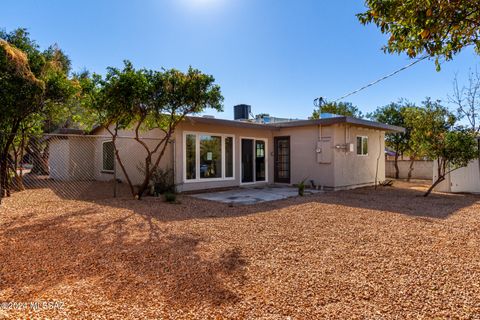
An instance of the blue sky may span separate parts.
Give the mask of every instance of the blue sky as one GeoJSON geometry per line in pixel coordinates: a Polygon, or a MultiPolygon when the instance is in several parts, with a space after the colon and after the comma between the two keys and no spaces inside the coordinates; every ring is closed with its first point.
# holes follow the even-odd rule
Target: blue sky
{"type": "MultiPolygon", "coordinates": [[[[57,42],[72,59],[74,70],[86,69],[103,74],[107,66],[121,66],[124,59],[129,59],[138,67],[187,69],[189,65],[215,76],[225,98],[225,113],[205,112],[224,118],[233,118],[232,106],[241,103],[251,104],[255,114],[264,112],[283,117],[307,118],[313,110],[313,99],[318,96],[333,100],[411,62],[404,56],[384,54],[381,48],[386,38],[373,26],[363,27],[354,15],[364,10],[363,1],[345,0],[328,1],[308,0],[171,0],[106,1],[98,0],[67,1],[63,0],[29,1],[16,0],[2,3],[2,18],[0,27],[9,31],[17,27],[26,27],[43,48],[57,42]]],[[[424,61],[392,78],[347,99],[366,112],[403,97],[419,103],[427,96],[444,100],[452,90],[452,81],[457,72],[460,80],[466,80],[469,68],[480,65],[480,58],[471,50],[465,50],[451,62],[445,63],[440,73],[436,71],[433,61],[424,61]]]]}

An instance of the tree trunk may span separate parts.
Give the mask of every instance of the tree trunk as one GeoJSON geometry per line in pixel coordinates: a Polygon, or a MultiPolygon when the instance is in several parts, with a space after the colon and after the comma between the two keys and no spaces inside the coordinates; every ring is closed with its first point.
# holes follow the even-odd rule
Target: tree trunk
{"type": "Polygon", "coordinates": [[[1,187],[0,198],[5,197],[9,197],[10,195],[10,186],[8,176],[9,165],[8,160],[8,155],[4,153],[4,154],[1,155],[0,164],[0,185],[1,187]]]}
{"type": "Polygon", "coordinates": [[[33,167],[32,168],[31,173],[39,175],[49,175],[48,164],[48,141],[46,147],[42,150],[39,139],[32,137],[29,142],[28,147],[28,151],[31,158],[32,163],[33,167]]]}
{"type": "Polygon", "coordinates": [[[7,189],[6,182],[6,172],[7,168],[6,159],[2,153],[0,156],[0,204],[2,198],[5,197],[7,189]]]}
{"type": "Polygon", "coordinates": [[[104,126],[106,129],[110,134],[112,138],[112,143],[113,143],[116,160],[120,166],[121,169],[129,186],[133,198],[136,198],[135,189],[132,183],[124,165],[119,154],[119,150],[118,150],[116,142],[118,135],[118,124],[116,124],[113,133],[112,131],[109,127],[109,125],[104,126]]]}
{"type": "MultiPolygon", "coordinates": [[[[8,178],[8,154],[10,147],[13,143],[15,135],[10,133],[5,140],[5,144],[1,147],[3,147],[0,151],[0,199],[5,196],[10,197],[10,188],[8,178]]],[[[12,131],[16,133],[18,130],[19,124],[14,124],[12,131]]]]}
{"type": "Polygon", "coordinates": [[[20,166],[19,170],[20,172],[20,176],[19,183],[21,190],[25,190],[25,188],[23,176],[23,168],[25,149],[25,135],[22,131],[22,138],[20,148],[20,156],[19,154],[20,160],[20,166]]]}
{"type": "Polygon", "coordinates": [[[400,169],[399,171],[398,161],[399,155],[398,157],[398,152],[396,152],[394,160],[395,174],[395,179],[399,179],[399,173],[400,169]]]}
{"type": "Polygon", "coordinates": [[[424,195],[424,197],[425,197],[429,196],[431,192],[432,192],[435,187],[443,181],[445,180],[445,176],[439,176],[437,180],[433,183],[424,195]]]}
{"type": "Polygon", "coordinates": [[[127,181],[127,183],[129,186],[132,196],[135,197],[135,192],[134,187],[125,168],[121,159],[119,155],[119,151],[116,149],[116,145],[115,147],[115,152],[116,158],[127,181]]]}
{"type": "Polygon", "coordinates": [[[415,158],[417,157],[413,156],[411,157],[410,158],[410,162],[409,169],[407,177],[407,182],[410,182],[414,168],[415,158]]]}
{"type": "MultiPolygon", "coordinates": [[[[168,146],[171,134],[168,134],[168,136],[164,141],[164,145],[156,161],[153,165],[151,169],[147,169],[148,167],[146,168],[145,177],[143,182],[141,186],[139,187],[137,195],[137,199],[140,200],[147,189],[150,181],[150,178],[153,173],[158,167],[161,160],[162,159],[167,147],[168,146]]],[[[151,162],[151,158],[150,156],[150,160],[151,162]]]]}

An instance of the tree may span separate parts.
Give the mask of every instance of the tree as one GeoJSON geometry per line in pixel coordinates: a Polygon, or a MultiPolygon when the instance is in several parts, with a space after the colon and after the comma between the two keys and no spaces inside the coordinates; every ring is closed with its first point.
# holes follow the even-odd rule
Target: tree
{"type": "Polygon", "coordinates": [[[454,82],[453,96],[449,96],[449,101],[455,105],[457,109],[458,119],[466,119],[472,131],[477,135],[480,131],[480,74],[477,69],[475,72],[470,71],[467,85],[460,87],[457,76],[455,77],[454,82]]]}
{"type": "Polygon", "coordinates": [[[178,124],[184,120],[186,116],[199,113],[210,107],[221,112],[223,99],[219,87],[212,76],[203,74],[198,70],[191,68],[185,73],[174,69],[161,71],[163,72],[143,69],[136,70],[129,61],[125,61],[123,69],[109,68],[105,79],[97,79],[97,85],[91,88],[92,96],[94,101],[93,106],[99,122],[111,134],[117,161],[130,187],[132,195],[137,199],[141,199],[149,184],[152,176],[155,172],[172,138],[178,124]],[[133,186],[120,156],[116,141],[118,137],[118,130],[133,129],[135,135],[134,139],[142,146],[146,154],[142,168],[144,175],[143,181],[136,191],[133,186]],[[140,136],[141,131],[149,130],[159,128],[164,134],[157,143],[152,147],[145,143],[140,136]]]}
{"type": "Polygon", "coordinates": [[[329,113],[342,116],[349,116],[358,118],[362,118],[363,116],[362,112],[355,106],[349,102],[326,102],[321,104],[317,110],[314,110],[310,119],[319,119],[322,113],[329,113]]]}
{"type": "Polygon", "coordinates": [[[365,25],[373,22],[384,33],[389,35],[389,39],[383,50],[389,53],[406,53],[411,59],[424,54],[436,58],[437,69],[439,69],[439,59],[451,60],[455,54],[459,52],[465,47],[473,45],[478,53],[480,53],[480,0],[458,0],[454,1],[448,0],[415,0],[411,1],[397,0],[386,1],[382,0],[366,0],[367,11],[357,15],[360,22],[365,25]]]}
{"type": "Polygon", "coordinates": [[[8,184],[9,152],[15,140],[17,134],[21,126],[22,120],[28,117],[37,110],[38,103],[42,96],[45,90],[45,86],[44,82],[38,79],[31,71],[26,54],[8,43],[4,40],[0,39],[0,113],[2,116],[0,120],[0,198],[11,193],[8,184]]]}
{"type": "Polygon", "coordinates": [[[410,162],[407,177],[407,181],[411,180],[414,169],[414,165],[415,161],[420,157],[426,157],[426,152],[424,146],[422,142],[423,136],[420,134],[424,125],[426,120],[424,116],[426,114],[423,110],[423,106],[421,107],[413,106],[409,106],[402,110],[402,114],[404,119],[406,129],[408,133],[408,148],[405,152],[410,158],[410,162]]]}
{"type": "Polygon", "coordinates": [[[43,126],[52,114],[59,114],[58,110],[64,107],[69,100],[76,97],[79,88],[77,84],[69,78],[68,72],[70,68],[70,62],[67,56],[55,45],[42,52],[37,44],[30,38],[26,29],[19,28],[9,33],[0,30],[0,109],[2,117],[0,119],[0,130],[3,134],[1,139],[0,160],[0,197],[10,192],[10,186],[7,178],[9,170],[16,172],[13,159],[7,160],[12,157],[11,152],[21,154],[24,150],[15,150],[15,147],[28,148],[28,144],[25,140],[26,134],[35,131],[42,131],[43,126]],[[17,139],[20,133],[23,138],[17,139]]]}
{"type": "Polygon", "coordinates": [[[405,133],[386,133],[385,140],[386,146],[392,149],[395,153],[394,163],[395,169],[395,178],[399,180],[399,172],[398,159],[400,155],[402,155],[409,150],[410,136],[410,128],[407,128],[407,124],[405,120],[405,110],[412,106],[407,102],[403,102],[401,101],[397,103],[393,102],[386,106],[377,108],[373,113],[367,115],[367,117],[378,122],[406,128],[405,133]]]}
{"type": "Polygon", "coordinates": [[[434,101],[427,99],[424,103],[424,108],[420,109],[423,114],[420,118],[421,122],[414,134],[413,138],[421,147],[429,158],[436,159],[437,165],[437,178],[426,192],[424,196],[428,196],[437,185],[445,180],[446,175],[459,168],[467,166],[477,155],[477,148],[475,140],[471,130],[455,126],[456,118],[449,110],[441,105],[439,101],[434,101]]]}

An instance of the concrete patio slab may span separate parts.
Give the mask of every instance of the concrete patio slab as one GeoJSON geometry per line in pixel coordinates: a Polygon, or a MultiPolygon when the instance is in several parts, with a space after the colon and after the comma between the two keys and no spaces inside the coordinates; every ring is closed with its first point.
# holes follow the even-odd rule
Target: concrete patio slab
{"type": "MultiPolygon", "coordinates": [[[[194,197],[207,200],[240,205],[246,205],[278,200],[298,196],[298,189],[294,187],[276,187],[268,186],[266,187],[241,188],[225,191],[216,191],[205,193],[191,195],[194,197]]],[[[305,191],[305,195],[324,192],[319,190],[313,190],[307,189],[305,191]]]]}

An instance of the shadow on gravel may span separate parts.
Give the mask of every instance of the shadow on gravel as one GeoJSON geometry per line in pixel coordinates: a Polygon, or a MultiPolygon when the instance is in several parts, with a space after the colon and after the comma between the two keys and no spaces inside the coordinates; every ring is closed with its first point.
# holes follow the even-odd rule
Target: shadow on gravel
{"type": "Polygon", "coordinates": [[[316,202],[350,207],[389,212],[422,217],[444,219],[462,209],[473,205],[480,202],[480,196],[468,194],[446,194],[434,193],[427,197],[423,197],[424,192],[420,186],[412,185],[403,183],[398,187],[378,187],[376,190],[372,187],[329,193],[315,198],[316,202]]]}
{"type": "Polygon", "coordinates": [[[76,282],[85,280],[92,281],[96,291],[112,300],[148,305],[150,298],[158,300],[159,295],[172,306],[183,307],[200,303],[208,303],[214,305],[234,303],[240,299],[235,292],[231,291],[226,283],[235,283],[240,286],[245,279],[244,269],[247,263],[239,249],[235,248],[228,249],[212,259],[206,259],[199,254],[198,248],[204,240],[196,234],[173,234],[169,233],[147,219],[140,222],[134,212],[113,220],[105,221],[96,221],[101,215],[97,210],[88,208],[47,219],[42,219],[16,227],[11,227],[0,234],[9,244],[0,246],[0,291],[3,300],[27,301],[35,299],[46,290],[60,284],[76,282]]]}
{"type": "Polygon", "coordinates": [[[372,187],[361,188],[353,190],[330,192],[261,203],[253,205],[239,205],[231,206],[227,204],[198,199],[188,196],[180,197],[181,204],[166,204],[155,198],[147,198],[140,202],[134,200],[118,201],[102,200],[94,202],[103,205],[125,208],[147,217],[152,217],[160,221],[172,221],[190,219],[208,219],[246,215],[276,210],[295,205],[313,203],[325,204],[395,213],[413,216],[440,219],[444,219],[464,208],[480,203],[480,196],[467,194],[431,194],[428,198],[423,197],[423,190],[418,190],[414,185],[411,189],[402,184],[401,187],[380,187],[376,189],[372,187]]]}
{"type": "Polygon", "coordinates": [[[85,201],[100,205],[126,209],[142,215],[147,220],[153,218],[160,221],[173,221],[191,219],[199,219],[218,218],[252,214],[284,208],[293,205],[312,202],[404,214],[415,216],[443,219],[463,208],[468,207],[480,201],[480,195],[460,194],[448,194],[434,193],[426,198],[422,196],[428,185],[419,183],[408,183],[397,181],[393,187],[368,187],[344,191],[330,192],[261,203],[253,205],[231,205],[199,199],[186,195],[179,195],[180,204],[165,204],[161,198],[146,197],[141,201],[132,200],[127,187],[124,183],[119,185],[119,198],[112,198],[112,183],[92,182],[83,182],[83,184],[54,181],[49,182],[38,181],[30,186],[35,190],[52,190],[60,199],[85,201]]]}

